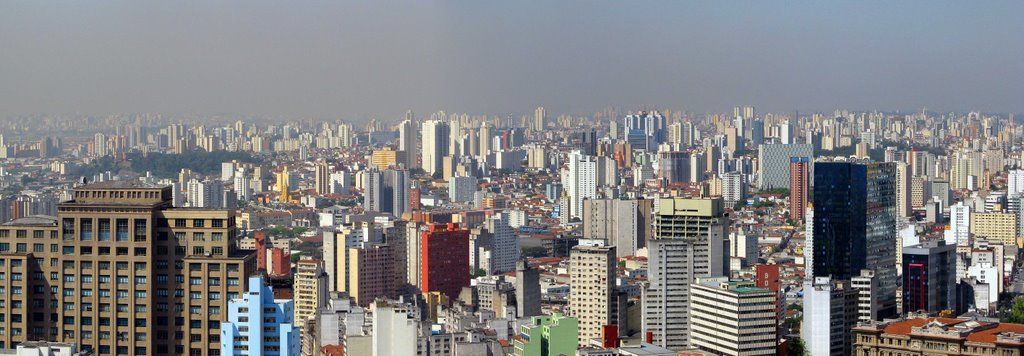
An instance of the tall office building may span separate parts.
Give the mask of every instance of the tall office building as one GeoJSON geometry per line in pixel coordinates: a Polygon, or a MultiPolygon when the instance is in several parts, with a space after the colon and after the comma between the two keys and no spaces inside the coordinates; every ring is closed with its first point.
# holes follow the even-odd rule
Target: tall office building
{"type": "Polygon", "coordinates": [[[459,298],[462,288],[470,285],[469,258],[469,231],[465,229],[460,229],[457,223],[428,225],[428,230],[423,232],[420,241],[422,252],[420,280],[422,292],[428,292],[437,291],[452,299],[459,298]]]}
{"type": "Polygon", "coordinates": [[[409,209],[409,191],[410,185],[408,171],[399,169],[388,169],[381,172],[374,167],[364,172],[363,177],[364,199],[363,203],[365,211],[382,212],[390,213],[394,216],[399,217],[409,209]]]}
{"type": "Polygon", "coordinates": [[[526,260],[521,259],[516,262],[516,279],[515,286],[517,309],[517,318],[524,318],[541,315],[541,297],[539,271],[530,267],[526,260]]]}
{"type": "Polygon", "coordinates": [[[234,210],[192,209],[173,209],[171,187],[132,181],[108,181],[76,187],[70,200],[59,204],[56,218],[40,216],[25,217],[0,225],[0,264],[10,273],[24,274],[25,278],[0,280],[0,286],[8,291],[21,290],[20,294],[10,293],[0,309],[0,329],[21,331],[0,334],[0,342],[7,347],[30,340],[43,340],[78,344],[82,350],[93,350],[100,354],[184,354],[207,355],[220,353],[220,323],[227,320],[228,300],[238,298],[246,289],[248,276],[255,272],[254,255],[237,249],[234,210]]]}
{"type": "Polygon", "coordinates": [[[449,139],[451,128],[447,122],[439,120],[429,120],[422,123],[422,140],[421,163],[422,168],[431,175],[442,171],[442,159],[449,154],[449,139]]]}
{"type": "Polygon", "coordinates": [[[539,107],[535,109],[533,124],[532,126],[534,130],[539,131],[544,130],[546,123],[546,112],[543,107],[539,107]]]}
{"type": "Polygon", "coordinates": [[[568,300],[568,307],[571,315],[577,318],[579,322],[580,347],[587,345],[594,339],[601,339],[602,331],[604,326],[618,323],[618,302],[616,284],[616,275],[617,261],[614,247],[594,246],[576,246],[571,249],[569,261],[570,289],[568,300]]]}
{"type": "Polygon", "coordinates": [[[657,200],[657,212],[654,218],[654,238],[648,243],[648,268],[649,284],[643,291],[643,332],[650,334],[653,344],[675,350],[685,349],[690,346],[689,339],[690,331],[689,312],[690,304],[689,287],[699,277],[721,276],[728,273],[729,249],[726,239],[729,221],[721,198],[706,199],[662,198],[657,200]]]}
{"type": "Polygon", "coordinates": [[[509,213],[508,212],[497,213],[487,218],[484,222],[484,228],[490,233],[492,247],[491,245],[490,269],[489,273],[503,273],[515,271],[515,265],[520,256],[520,250],[518,238],[509,224],[509,213]]]}
{"type": "Polygon", "coordinates": [[[300,329],[307,323],[309,318],[315,316],[318,309],[326,303],[329,285],[328,280],[321,261],[317,260],[300,260],[296,265],[296,272],[293,285],[294,309],[294,325],[300,329]]]}
{"type": "Polygon", "coordinates": [[[569,154],[568,170],[567,174],[563,177],[563,184],[566,188],[566,192],[570,200],[570,212],[568,212],[570,217],[580,217],[583,211],[582,202],[586,199],[596,197],[596,177],[597,169],[595,157],[583,155],[580,151],[574,151],[569,154]]]}
{"type": "Polygon", "coordinates": [[[832,356],[852,355],[851,346],[850,330],[857,325],[857,306],[858,292],[851,287],[848,281],[836,281],[826,277],[806,278],[803,283],[804,301],[803,324],[801,328],[801,338],[804,342],[807,354],[813,355],[832,356]]]}
{"type": "Polygon", "coordinates": [[[690,288],[692,299],[691,316],[691,343],[693,347],[723,355],[775,355],[777,351],[776,329],[778,325],[776,310],[778,306],[778,293],[772,290],[754,287],[754,282],[728,281],[727,277],[700,278],[690,288]]]}
{"type": "Polygon", "coordinates": [[[627,141],[635,149],[640,149],[650,151],[656,151],[658,145],[665,141],[666,133],[666,120],[659,112],[654,111],[628,115],[624,119],[625,137],[627,141]]]}
{"type": "Polygon", "coordinates": [[[900,218],[904,218],[909,217],[913,210],[911,198],[911,178],[909,166],[903,162],[895,162],[896,176],[896,183],[895,188],[897,212],[897,216],[900,218]]]}
{"type": "Polygon", "coordinates": [[[936,313],[943,310],[956,310],[956,285],[957,281],[956,266],[956,245],[945,245],[943,240],[931,240],[918,245],[903,247],[903,311],[908,312],[924,311],[931,313],[936,313]]]}
{"type": "Polygon", "coordinates": [[[330,193],[330,175],[331,171],[330,167],[326,161],[318,161],[315,166],[315,187],[317,195],[325,195],[330,193]]]}
{"type": "Polygon", "coordinates": [[[408,111],[406,114],[406,119],[399,125],[399,150],[405,152],[404,158],[406,158],[405,167],[407,169],[419,168],[418,160],[420,156],[418,141],[418,135],[413,118],[412,112],[408,111]]]}
{"type": "Polygon", "coordinates": [[[583,239],[606,240],[608,245],[616,247],[617,257],[634,256],[637,250],[646,246],[646,242],[653,236],[652,218],[653,200],[647,199],[585,199],[583,203],[583,239]]]}
{"type": "Polygon", "coordinates": [[[293,301],[285,299],[274,300],[274,294],[270,287],[264,284],[263,277],[249,277],[249,289],[242,297],[229,300],[228,305],[227,320],[220,325],[220,345],[219,354],[228,356],[239,355],[257,355],[273,356],[298,355],[300,348],[299,334],[298,329],[293,327],[293,301]]]}
{"type": "Polygon", "coordinates": [[[880,303],[879,318],[891,317],[896,314],[896,243],[895,164],[889,163],[838,162],[816,162],[814,170],[814,208],[812,236],[808,237],[813,241],[812,260],[813,276],[830,277],[834,280],[848,280],[860,274],[863,269],[873,270],[879,280],[877,299],[880,303]]]}
{"type": "MultiPolygon", "coordinates": [[[[809,161],[813,161],[813,146],[808,144],[765,144],[760,147],[758,154],[758,182],[757,186],[762,190],[771,190],[771,189],[788,187],[790,180],[789,171],[789,166],[791,158],[796,157],[807,157],[809,161]]],[[[814,167],[813,162],[809,170],[813,176],[814,167]]],[[[708,167],[714,167],[712,164],[708,167]]]]}
{"type": "Polygon", "coordinates": [[[791,220],[803,223],[807,206],[810,184],[809,167],[811,163],[807,157],[792,157],[790,160],[790,170],[789,195],[788,199],[789,203],[789,214],[791,220]]]}

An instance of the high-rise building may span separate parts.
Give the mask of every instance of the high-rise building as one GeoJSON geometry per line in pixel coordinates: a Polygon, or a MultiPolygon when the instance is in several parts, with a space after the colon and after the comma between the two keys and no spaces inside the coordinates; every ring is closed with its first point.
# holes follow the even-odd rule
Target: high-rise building
{"type": "Polygon", "coordinates": [[[1002,213],[998,212],[984,213],[975,212],[970,214],[970,233],[974,235],[978,238],[988,239],[992,241],[996,241],[1005,245],[1014,245],[1021,247],[1017,234],[1016,219],[1016,215],[1009,213],[1002,213]]]}
{"type": "Polygon", "coordinates": [[[321,261],[317,260],[300,260],[296,265],[296,270],[293,287],[294,305],[294,325],[300,329],[306,324],[309,318],[316,315],[316,311],[326,303],[329,283],[321,261]]]}
{"type": "Polygon", "coordinates": [[[246,289],[248,276],[255,272],[254,254],[237,249],[234,210],[172,208],[172,187],[133,181],[108,181],[75,187],[71,200],[60,203],[56,217],[33,216],[22,218],[0,225],[0,262],[9,273],[23,273],[26,277],[0,279],[0,286],[8,291],[21,290],[20,294],[10,293],[0,310],[0,326],[6,330],[20,329],[21,333],[7,332],[0,335],[0,343],[10,346],[30,340],[42,340],[78,344],[82,350],[93,350],[101,354],[218,354],[221,349],[220,342],[213,339],[220,333],[220,323],[227,320],[228,300],[238,298],[246,289]],[[15,324],[14,314],[24,318],[15,324]],[[176,317],[189,321],[175,324],[176,317]],[[102,326],[103,321],[110,321],[112,327],[102,326]],[[190,336],[175,339],[174,334],[190,336]],[[122,319],[130,326],[120,326],[122,319]]]}
{"type": "Polygon", "coordinates": [[[409,191],[410,185],[408,171],[399,169],[389,169],[380,171],[374,167],[364,172],[363,177],[364,199],[363,203],[365,211],[382,212],[390,213],[394,216],[399,217],[409,209],[409,191]]]}
{"type": "Polygon", "coordinates": [[[654,111],[628,115],[624,119],[625,137],[628,143],[632,145],[633,149],[640,149],[654,152],[659,144],[665,141],[666,133],[666,120],[659,112],[654,111]]]}
{"type": "Polygon", "coordinates": [[[546,112],[543,107],[539,107],[535,109],[533,124],[533,129],[537,131],[543,131],[545,127],[546,123],[546,112]]]}
{"type": "Polygon", "coordinates": [[[618,302],[616,290],[616,277],[617,261],[614,247],[590,246],[584,246],[580,245],[572,248],[569,261],[570,267],[570,291],[568,299],[568,307],[571,314],[579,320],[579,326],[580,346],[588,345],[591,339],[600,339],[602,330],[604,326],[618,323],[618,302]]]}
{"type": "Polygon", "coordinates": [[[428,230],[422,233],[420,243],[422,252],[420,280],[422,292],[437,291],[452,299],[459,298],[462,288],[470,285],[469,256],[469,231],[465,229],[460,229],[458,224],[450,223],[446,224],[433,224],[428,226],[428,230]]]}
{"type": "Polygon", "coordinates": [[[790,157],[790,168],[789,195],[788,199],[789,203],[789,214],[791,220],[803,223],[807,206],[810,184],[809,167],[811,163],[807,157],[790,157]]]}
{"type": "Polygon", "coordinates": [[[406,159],[405,168],[410,169],[414,169],[419,167],[418,160],[420,159],[420,155],[418,141],[418,133],[415,129],[412,112],[408,111],[406,114],[406,119],[399,125],[399,150],[405,152],[404,156],[406,159]]]}
{"type": "Polygon", "coordinates": [[[418,321],[414,318],[412,308],[408,305],[383,301],[376,301],[371,304],[372,318],[372,356],[404,356],[417,354],[417,339],[418,321]]]}
{"type": "Polygon", "coordinates": [[[436,120],[429,120],[422,123],[422,140],[421,163],[422,168],[431,175],[442,171],[442,158],[448,155],[449,139],[451,129],[449,125],[446,121],[436,120]]]}
{"type": "Polygon", "coordinates": [[[517,308],[517,318],[526,318],[541,315],[541,299],[539,271],[530,267],[527,261],[522,259],[517,261],[516,266],[516,277],[515,288],[517,308]]]}
{"type": "Polygon", "coordinates": [[[724,276],[729,270],[729,248],[726,241],[729,221],[721,198],[706,199],[662,198],[657,200],[657,212],[654,218],[654,237],[648,244],[648,272],[649,284],[643,291],[643,331],[650,336],[655,345],[675,350],[689,348],[690,323],[689,318],[690,298],[689,287],[699,277],[724,276]]]}
{"type": "Polygon", "coordinates": [[[568,217],[580,217],[583,211],[582,202],[587,199],[596,197],[596,177],[597,169],[595,157],[583,155],[580,151],[574,151],[569,154],[568,171],[563,177],[562,183],[566,188],[566,192],[570,200],[568,217]]]}
{"type": "Polygon", "coordinates": [[[913,209],[911,199],[911,178],[909,166],[903,162],[895,162],[896,168],[896,182],[895,191],[896,195],[897,215],[900,218],[904,218],[909,217],[913,209]]]}
{"type": "Polygon", "coordinates": [[[830,277],[834,280],[849,280],[865,269],[873,270],[879,280],[878,300],[880,304],[879,318],[891,317],[896,314],[896,211],[894,191],[895,179],[895,164],[889,163],[836,162],[816,162],[814,167],[813,222],[812,235],[806,239],[813,241],[812,276],[830,277]]]}
{"type": "Polygon", "coordinates": [[[835,281],[827,277],[816,277],[812,279],[805,279],[803,283],[804,302],[803,323],[801,327],[801,338],[804,343],[807,354],[814,355],[827,355],[831,356],[852,355],[850,332],[851,328],[857,325],[857,303],[858,295],[857,291],[851,288],[848,281],[835,281]]]}
{"type": "Polygon", "coordinates": [[[491,249],[490,268],[489,273],[502,273],[515,271],[515,265],[520,256],[520,250],[518,238],[509,224],[509,213],[504,212],[497,213],[487,218],[484,222],[484,228],[489,232],[491,239],[491,249]]]}
{"type": "Polygon", "coordinates": [[[315,187],[317,195],[325,195],[330,193],[330,167],[326,161],[321,161],[316,163],[315,168],[315,187]]]}
{"type": "Polygon", "coordinates": [[[635,255],[637,250],[646,246],[646,241],[650,239],[653,234],[652,220],[653,200],[647,199],[636,199],[632,200],[618,199],[585,199],[583,203],[583,239],[606,240],[608,245],[616,247],[618,257],[622,257],[635,255]]]}
{"type": "Polygon", "coordinates": [[[348,261],[349,285],[347,291],[359,306],[367,307],[378,298],[394,297],[395,291],[396,258],[393,247],[387,244],[367,243],[361,243],[359,247],[348,248],[348,261]]]}
{"type": "Polygon", "coordinates": [[[735,171],[731,171],[723,174],[721,179],[722,183],[722,196],[726,204],[732,205],[746,200],[747,194],[746,176],[745,175],[735,171]]]}
{"type": "MultiPolygon", "coordinates": [[[[788,187],[790,180],[789,171],[789,166],[791,158],[796,157],[806,157],[813,162],[813,146],[809,144],[765,144],[760,147],[758,154],[758,182],[757,186],[762,190],[771,190],[771,189],[788,187]]],[[[813,165],[809,167],[810,174],[813,175],[814,168],[813,165]]],[[[707,167],[714,167],[714,165],[710,165],[707,167]]]]}
{"type": "Polygon", "coordinates": [[[691,316],[691,345],[696,348],[722,355],[775,355],[777,351],[777,343],[776,330],[778,323],[776,311],[778,294],[772,290],[754,287],[754,282],[730,281],[726,277],[698,278],[697,283],[691,284],[690,289],[692,299],[691,316]]]}
{"type": "Polygon", "coordinates": [[[249,289],[242,297],[228,300],[227,320],[220,325],[220,355],[250,355],[257,354],[269,356],[283,355],[298,355],[300,350],[299,331],[293,327],[293,301],[285,299],[275,300],[273,292],[269,286],[265,285],[262,277],[249,277],[249,289]]]}
{"type": "Polygon", "coordinates": [[[943,310],[956,310],[956,284],[957,280],[956,267],[956,245],[946,245],[943,240],[930,240],[918,245],[903,247],[903,311],[908,312],[924,311],[931,313],[936,313],[943,310]]]}

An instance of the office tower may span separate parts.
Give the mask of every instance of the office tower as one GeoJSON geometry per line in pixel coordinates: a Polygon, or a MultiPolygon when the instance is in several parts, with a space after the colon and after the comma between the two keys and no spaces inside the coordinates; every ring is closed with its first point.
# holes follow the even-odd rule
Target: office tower
{"type": "Polygon", "coordinates": [[[592,198],[596,198],[596,176],[597,170],[595,157],[583,155],[580,151],[574,151],[569,154],[568,171],[563,177],[562,183],[566,188],[566,192],[570,200],[568,216],[572,218],[580,217],[582,214],[582,203],[584,199],[592,198]]]}
{"type": "Polygon", "coordinates": [[[758,155],[758,187],[762,190],[768,190],[788,187],[790,181],[789,170],[789,166],[791,158],[796,157],[806,157],[811,163],[808,170],[813,176],[813,146],[806,144],[766,144],[761,146],[758,155]]]}
{"type": "Polygon", "coordinates": [[[294,325],[300,329],[305,325],[309,318],[315,315],[316,311],[326,302],[329,285],[327,275],[324,271],[321,260],[299,260],[296,266],[296,271],[293,287],[294,293],[294,325]]]}
{"type": "Polygon", "coordinates": [[[265,285],[262,276],[249,277],[249,289],[242,297],[229,300],[227,320],[220,325],[220,355],[298,355],[300,349],[299,330],[293,327],[293,301],[285,299],[274,299],[274,294],[270,287],[265,285]]]}
{"type": "Polygon", "coordinates": [[[421,163],[422,168],[430,175],[434,175],[442,170],[442,159],[449,154],[448,147],[448,143],[451,132],[451,128],[447,122],[438,120],[429,120],[422,123],[422,140],[421,163]]]}
{"type": "Polygon", "coordinates": [[[738,156],[744,152],[744,139],[740,128],[736,127],[727,127],[725,131],[726,142],[723,151],[732,156],[738,156]]]}
{"type": "Polygon", "coordinates": [[[394,297],[395,291],[396,258],[394,248],[388,244],[368,243],[361,243],[359,247],[348,248],[348,276],[349,286],[346,292],[360,306],[367,307],[378,298],[394,297]]]}
{"type": "Polygon", "coordinates": [[[790,170],[789,195],[788,199],[789,205],[789,215],[791,220],[798,222],[803,222],[808,202],[808,195],[810,187],[809,177],[809,167],[811,163],[807,157],[792,157],[790,160],[790,170]]]}
{"type": "Polygon", "coordinates": [[[788,145],[796,143],[795,138],[795,134],[793,130],[793,127],[789,121],[785,121],[779,125],[779,143],[788,145]]]}
{"type": "Polygon", "coordinates": [[[315,187],[317,195],[325,195],[330,193],[330,175],[331,171],[330,167],[326,161],[321,161],[316,163],[315,168],[315,187]]]}
{"type": "Polygon", "coordinates": [[[417,350],[418,322],[414,317],[410,306],[386,301],[375,301],[370,307],[372,315],[372,356],[405,356],[418,354],[417,350]]]}
{"type": "Polygon", "coordinates": [[[857,291],[851,288],[847,281],[835,281],[827,277],[816,277],[812,279],[805,279],[803,283],[804,300],[803,323],[801,327],[801,338],[805,345],[806,353],[810,355],[827,355],[834,356],[851,355],[851,340],[849,336],[851,328],[857,325],[857,291]]]}
{"type": "Polygon", "coordinates": [[[722,175],[722,196],[726,204],[733,205],[739,202],[745,201],[747,196],[747,187],[746,180],[744,175],[735,171],[731,171],[722,175]]]}
{"type": "Polygon", "coordinates": [[[691,174],[690,169],[691,167],[689,154],[685,152],[658,152],[658,177],[665,179],[667,183],[690,182],[691,174]]]}
{"type": "Polygon", "coordinates": [[[247,202],[252,196],[253,190],[251,185],[252,179],[246,173],[245,168],[241,168],[233,174],[233,188],[236,194],[236,198],[238,202],[247,202]]]}
{"type": "Polygon", "coordinates": [[[476,177],[460,176],[452,176],[448,182],[448,191],[449,199],[453,202],[457,202],[462,203],[472,201],[478,187],[478,181],[476,177]]]}
{"type": "Polygon", "coordinates": [[[380,212],[384,211],[386,197],[383,192],[384,188],[383,174],[378,168],[374,167],[368,170],[363,172],[363,207],[364,211],[373,212],[380,212]]]}
{"type": "Polygon", "coordinates": [[[399,125],[399,150],[404,152],[405,162],[405,168],[410,169],[414,169],[419,167],[418,161],[420,157],[418,141],[418,134],[414,123],[412,119],[412,113],[410,110],[406,115],[406,119],[399,125]]]}
{"type": "Polygon", "coordinates": [[[520,337],[513,338],[513,356],[544,356],[571,355],[575,354],[580,340],[578,320],[571,317],[567,317],[560,313],[555,313],[551,315],[535,316],[531,317],[526,325],[522,325],[519,333],[520,337]]]}
{"type": "Polygon", "coordinates": [[[1010,213],[983,213],[975,212],[970,214],[970,223],[969,228],[971,233],[978,239],[986,239],[1000,243],[1004,245],[1015,245],[1020,247],[1017,237],[1016,216],[1010,213]]]}
{"type": "Polygon", "coordinates": [[[918,245],[903,247],[903,311],[908,312],[924,311],[931,313],[936,313],[943,310],[955,310],[956,298],[956,245],[945,245],[942,240],[931,240],[918,245]]]}
{"type": "Polygon", "coordinates": [[[591,246],[584,246],[580,245],[572,248],[569,261],[570,267],[570,290],[568,300],[568,307],[571,314],[579,320],[580,347],[589,344],[591,339],[601,339],[601,332],[604,326],[618,323],[617,310],[616,276],[617,262],[615,255],[615,247],[591,246]]]}
{"type": "Polygon", "coordinates": [[[814,170],[814,207],[812,240],[813,276],[830,276],[834,280],[848,280],[857,275],[864,269],[872,269],[879,279],[878,299],[880,304],[879,318],[891,317],[896,314],[896,211],[894,191],[895,179],[895,165],[890,163],[835,162],[816,162],[814,170]]]}
{"type": "Polygon", "coordinates": [[[692,299],[691,318],[691,345],[702,350],[723,355],[775,355],[777,351],[777,339],[776,334],[778,323],[776,311],[779,296],[775,291],[755,287],[753,282],[728,281],[727,277],[698,278],[698,282],[690,285],[692,299]]]}
{"type": "Polygon", "coordinates": [[[515,288],[517,308],[517,318],[526,318],[541,315],[541,297],[539,271],[530,267],[528,261],[520,259],[516,263],[516,279],[515,288]]]}
{"type": "Polygon", "coordinates": [[[401,169],[390,169],[383,172],[384,183],[382,193],[382,198],[384,205],[381,211],[390,213],[396,217],[401,217],[405,212],[409,210],[409,189],[411,186],[409,180],[409,171],[401,169]]]}
{"type": "Polygon", "coordinates": [[[469,256],[469,231],[465,229],[460,229],[458,224],[451,223],[447,224],[435,224],[429,225],[427,230],[422,233],[420,242],[422,251],[420,280],[422,292],[428,292],[437,291],[452,299],[458,298],[462,288],[470,285],[469,256]]]}
{"type": "Polygon", "coordinates": [[[765,129],[764,123],[761,119],[756,119],[751,122],[751,132],[750,137],[752,145],[756,147],[764,143],[765,129]]]}
{"type": "Polygon", "coordinates": [[[489,232],[491,239],[491,249],[490,268],[489,273],[495,273],[495,274],[515,271],[515,265],[520,256],[520,250],[518,238],[508,223],[509,213],[503,212],[489,216],[484,222],[484,228],[489,232]]]}
{"type": "Polygon", "coordinates": [[[0,286],[8,291],[21,290],[20,294],[5,294],[6,302],[0,309],[0,323],[5,330],[22,329],[21,333],[8,332],[0,335],[0,343],[11,345],[31,340],[42,340],[78,344],[82,350],[94,350],[98,353],[173,354],[192,353],[200,355],[216,354],[221,347],[212,338],[220,332],[219,323],[227,319],[227,301],[245,292],[246,276],[256,272],[253,256],[237,249],[234,210],[193,209],[173,209],[171,187],[134,181],[108,181],[75,187],[71,200],[58,204],[57,217],[32,216],[18,219],[0,226],[0,262],[9,273],[35,271],[21,279],[10,278],[0,281],[0,286]],[[23,316],[19,326],[11,325],[14,315],[23,316]],[[189,323],[175,324],[174,318],[186,318],[189,323]],[[190,335],[183,338],[174,338],[175,333],[190,335]],[[111,327],[99,324],[109,320],[111,327]]]}
{"type": "Polygon", "coordinates": [[[896,166],[896,184],[895,188],[897,209],[897,216],[900,218],[904,218],[909,217],[913,210],[911,195],[911,183],[912,179],[910,175],[910,170],[908,165],[903,162],[893,162],[896,166]]]}
{"type": "Polygon", "coordinates": [[[722,198],[702,199],[674,198],[662,198],[657,200],[657,213],[654,217],[654,237],[648,244],[648,272],[649,284],[643,291],[643,330],[650,335],[655,345],[677,350],[689,347],[689,286],[699,277],[721,276],[728,272],[729,254],[726,238],[729,223],[722,198]]]}
{"type": "Polygon", "coordinates": [[[649,151],[656,151],[657,146],[661,143],[665,141],[666,122],[663,116],[655,110],[651,112],[641,112],[638,114],[627,115],[624,120],[625,137],[627,141],[635,149],[639,149],[649,151]]]}
{"type": "Polygon", "coordinates": [[[645,199],[626,200],[622,199],[588,199],[583,201],[583,239],[606,240],[608,245],[616,247],[617,257],[634,256],[637,250],[644,247],[653,234],[652,220],[653,200],[645,199]]]}
{"type": "Polygon", "coordinates": [[[946,244],[966,247],[970,245],[971,221],[971,206],[964,204],[962,201],[950,206],[950,229],[951,233],[946,237],[946,244]]]}
{"type": "Polygon", "coordinates": [[[546,113],[544,107],[537,107],[534,114],[533,126],[533,130],[540,131],[544,130],[546,123],[546,113]]]}

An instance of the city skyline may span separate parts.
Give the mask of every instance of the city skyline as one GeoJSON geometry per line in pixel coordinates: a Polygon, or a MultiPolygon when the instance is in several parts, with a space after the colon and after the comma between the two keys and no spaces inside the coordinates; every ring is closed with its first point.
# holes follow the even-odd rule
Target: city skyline
{"type": "Polygon", "coordinates": [[[407,108],[421,114],[447,108],[476,113],[529,113],[540,105],[550,113],[590,113],[601,108],[676,108],[694,113],[720,111],[747,104],[772,112],[851,110],[1023,112],[1024,64],[1019,61],[1024,45],[1012,35],[1024,31],[1024,25],[1013,17],[1024,5],[1010,2],[979,8],[964,4],[891,3],[881,12],[872,3],[814,5],[795,7],[750,3],[577,6],[574,2],[497,4],[396,3],[351,4],[311,3],[282,7],[265,3],[205,4],[190,8],[131,2],[71,4],[8,3],[0,13],[0,42],[8,47],[0,59],[0,117],[34,114],[88,113],[98,115],[131,112],[258,115],[267,117],[400,118],[407,108]]]}

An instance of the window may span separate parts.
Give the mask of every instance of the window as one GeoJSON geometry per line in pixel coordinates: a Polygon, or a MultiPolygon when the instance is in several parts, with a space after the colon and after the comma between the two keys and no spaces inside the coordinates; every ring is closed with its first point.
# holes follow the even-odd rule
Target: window
{"type": "Polygon", "coordinates": [[[208,284],[211,286],[219,286],[220,284],[220,278],[209,278],[209,280],[208,284]]]}
{"type": "Polygon", "coordinates": [[[220,228],[224,227],[224,220],[222,219],[212,219],[211,222],[211,227],[216,228],[220,228]]]}
{"type": "Polygon", "coordinates": [[[74,255],[75,250],[74,246],[64,246],[63,249],[63,254],[68,255],[74,255]]]}
{"type": "Polygon", "coordinates": [[[63,280],[65,281],[63,282],[69,282],[67,283],[75,282],[75,276],[73,275],[65,275],[63,280]]]}
{"type": "Polygon", "coordinates": [[[16,252],[21,253],[26,253],[27,251],[27,244],[23,243],[17,243],[16,246],[16,252]]]}
{"type": "Polygon", "coordinates": [[[202,293],[198,292],[190,292],[190,295],[189,293],[190,300],[198,300],[202,298],[202,293]]]}
{"type": "Polygon", "coordinates": [[[220,256],[223,255],[223,247],[217,246],[213,247],[212,248],[212,254],[216,256],[220,256]]]}
{"type": "Polygon", "coordinates": [[[201,232],[194,232],[193,235],[193,241],[197,242],[201,242],[205,241],[205,233],[201,232]]]}
{"type": "Polygon", "coordinates": [[[57,253],[59,250],[59,245],[55,244],[51,244],[50,247],[50,252],[53,253],[57,253]]]}
{"type": "Polygon", "coordinates": [[[218,292],[210,292],[209,295],[209,299],[212,300],[220,300],[221,294],[218,292]]]}
{"type": "MultiPolygon", "coordinates": [[[[9,243],[0,243],[0,252],[6,252],[10,251],[10,248],[9,243]]],[[[7,231],[5,230],[0,230],[1,231],[7,231]]]]}
{"type": "Polygon", "coordinates": [[[212,232],[211,235],[211,240],[214,241],[222,241],[223,239],[223,233],[221,232],[212,232]]]}
{"type": "Polygon", "coordinates": [[[100,291],[99,289],[99,296],[103,298],[109,298],[111,295],[110,290],[101,289],[100,291]]]}
{"type": "Polygon", "coordinates": [[[239,284],[239,279],[237,278],[228,278],[227,281],[227,285],[232,286],[238,286],[239,284]]]}
{"type": "Polygon", "coordinates": [[[92,283],[93,281],[93,276],[91,275],[82,275],[82,282],[85,283],[92,283]]]}
{"type": "Polygon", "coordinates": [[[174,223],[175,227],[181,228],[186,227],[186,220],[184,219],[175,219],[174,223]]]}
{"type": "Polygon", "coordinates": [[[134,248],[134,255],[137,256],[146,256],[147,254],[147,249],[145,248],[134,248]]]}
{"type": "Polygon", "coordinates": [[[175,232],[175,239],[180,242],[181,242],[185,241],[186,237],[186,233],[184,232],[175,232]]]}
{"type": "Polygon", "coordinates": [[[116,294],[117,298],[128,298],[128,291],[126,290],[117,290],[116,294]]]}
{"type": "Polygon", "coordinates": [[[158,274],[156,277],[156,283],[159,284],[167,284],[169,281],[169,279],[167,275],[163,274],[158,274]]]}
{"type": "Polygon", "coordinates": [[[205,226],[204,221],[203,219],[194,219],[193,222],[193,227],[197,228],[201,228],[205,226]]]}
{"type": "Polygon", "coordinates": [[[204,247],[200,246],[197,246],[193,247],[193,255],[203,255],[205,254],[205,250],[204,247]]]}
{"type": "Polygon", "coordinates": [[[142,285],[147,284],[147,277],[143,276],[139,276],[135,277],[135,283],[138,285],[142,285]]]}
{"type": "Polygon", "coordinates": [[[134,224],[135,233],[134,240],[137,242],[143,242],[147,240],[148,228],[146,220],[142,219],[135,219],[134,224]]]}
{"type": "Polygon", "coordinates": [[[81,247],[80,248],[80,253],[83,255],[92,255],[92,251],[93,251],[92,247],[87,246],[83,246],[81,247]]]}
{"type": "Polygon", "coordinates": [[[73,240],[75,235],[74,224],[74,218],[63,218],[62,221],[62,235],[64,240],[73,240]]]}
{"type": "Polygon", "coordinates": [[[33,244],[33,252],[37,253],[41,253],[44,252],[45,248],[45,245],[40,243],[35,243],[37,244],[33,244]]]}
{"type": "Polygon", "coordinates": [[[115,231],[117,241],[128,241],[129,227],[129,223],[128,219],[116,219],[116,233],[115,231]]]}
{"type": "Polygon", "coordinates": [[[147,298],[147,293],[144,291],[136,291],[135,294],[135,298],[139,299],[143,299],[147,298]]]}

